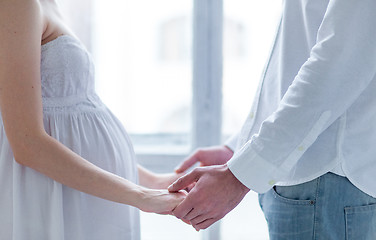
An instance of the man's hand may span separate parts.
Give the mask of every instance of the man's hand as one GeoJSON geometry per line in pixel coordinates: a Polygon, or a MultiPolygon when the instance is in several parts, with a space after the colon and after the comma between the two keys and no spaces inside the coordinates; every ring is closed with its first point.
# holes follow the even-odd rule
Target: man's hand
{"type": "Polygon", "coordinates": [[[197,168],[190,173],[184,176],[179,179],[169,187],[169,191],[172,192],[178,191],[187,187],[192,183],[196,182],[196,184],[185,199],[173,210],[173,213],[177,218],[189,221],[196,230],[205,229],[223,217],[240,203],[240,202],[249,191],[250,190],[246,187],[234,176],[226,165],[221,165],[219,166],[214,166],[197,168]]]}
{"type": "Polygon", "coordinates": [[[186,159],[175,169],[176,173],[180,173],[184,172],[195,164],[195,163],[200,162],[200,166],[204,166],[219,165],[225,164],[233,155],[233,151],[226,146],[215,146],[213,147],[209,147],[196,150],[195,152],[186,159]]]}

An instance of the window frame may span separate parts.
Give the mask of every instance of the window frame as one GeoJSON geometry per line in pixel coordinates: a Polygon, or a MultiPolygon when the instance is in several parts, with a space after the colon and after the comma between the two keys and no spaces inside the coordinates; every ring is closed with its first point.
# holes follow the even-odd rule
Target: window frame
{"type": "MultiPolygon", "coordinates": [[[[223,0],[193,0],[193,41],[192,48],[193,54],[192,65],[193,69],[192,90],[192,119],[191,146],[192,150],[202,147],[221,144],[222,134],[222,86],[223,64],[223,0]]],[[[150,169],[158,172],[169,169],[173,166],[175,166],[187,156],[183,154],[163,154],[144,153],[136,155],[140,164],[150,169]]],[[[202,240],[220,240],[220,221],[203,232],[202,236],[202,240]]]]}

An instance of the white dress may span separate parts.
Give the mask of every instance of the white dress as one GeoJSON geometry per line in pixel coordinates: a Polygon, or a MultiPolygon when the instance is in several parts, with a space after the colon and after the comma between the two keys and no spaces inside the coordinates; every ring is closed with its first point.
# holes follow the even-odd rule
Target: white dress
{"type": "MultiPolygon", "coordinates": [[[[139,221],[139,213],[137,209],[126,205],[115,203],[86,194],[65,186],[43,175],[32,169],[16,163],[6,137],[1,117],[0,119],[0,240],[140,240],[139,221]]],[[[41,59],[41,78],[45,129],[47,133],[84,158],[101,168],[137,183],[137,175],[135,157],[129,137],[120,123],[99,99],[94,90],[94,71],[92,59],[82,44],[73,37],[64,35],[42,46],[41,59]]]]}

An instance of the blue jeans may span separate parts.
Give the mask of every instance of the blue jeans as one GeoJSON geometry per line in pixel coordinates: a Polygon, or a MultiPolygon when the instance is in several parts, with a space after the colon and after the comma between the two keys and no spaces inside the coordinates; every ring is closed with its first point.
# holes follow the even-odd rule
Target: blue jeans
{"type": "Polygon", "coordinates": [[[309,182],[293,186],[277,186],[266,193],[259,195],[259,201],[268,224],[270,240],[376,240],[376,199],[366,194],[351,184],[347,178],[332,173],[328,173],[320,177],[309,182]]]}

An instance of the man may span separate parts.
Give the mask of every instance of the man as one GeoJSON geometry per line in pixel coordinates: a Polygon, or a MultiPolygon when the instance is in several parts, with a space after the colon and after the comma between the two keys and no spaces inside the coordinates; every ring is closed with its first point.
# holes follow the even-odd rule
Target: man
{"type": "Polygon", "coordinates": [[[187,159],[177,171],[183,171],[196,162],[206,165],[217,165],[198,168],[180,179],[170,186],[169,191],[177,191],[195,183],[187,197],[174,211],[175,216],[190,222],[197,230],[207,228],[234,208],[250,190],[260,193],[260,203],[268,223],[270,239],[376,239],[376,186],[373,182],[376,171],[376,66],[376,27],[375,0],[284,0],[281,22],[267,67],[261,82],[250,114],[239,134],[223,146],[200,150],[187,159]]]}

